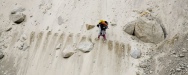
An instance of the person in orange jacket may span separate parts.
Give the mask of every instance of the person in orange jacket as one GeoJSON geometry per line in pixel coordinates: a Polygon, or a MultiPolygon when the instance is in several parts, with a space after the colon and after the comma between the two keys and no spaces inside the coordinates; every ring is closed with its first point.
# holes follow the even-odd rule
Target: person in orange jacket
{"type": "Polygon", "coordinates": [[[100,39],[100,36],[103,36],[104,40],[106,40],[106,36],[105,33],[106,35],[106,30],[108,27],[108,22],[104,20],[100,20],[99,24],[96,26],[101,30],[99,32],[98,39],[100,39]]]}

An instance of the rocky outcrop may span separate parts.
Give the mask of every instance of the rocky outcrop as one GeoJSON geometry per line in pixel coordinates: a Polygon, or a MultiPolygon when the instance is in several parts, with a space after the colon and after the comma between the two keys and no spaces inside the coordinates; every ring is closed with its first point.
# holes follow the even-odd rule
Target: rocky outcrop
{"type": "Polygon", "coordinates": [[[124,29],[125,32],[131,35],[135,36],[142,41],[148,43],[154,43],[156,44],[164,40],[165,37],[164,34],[163,30],[161,26],[157,21],[153,20],[153,21],[151,20],[149,21],[145,19],[141,18],[140,18],[136,20],[129,23],[128,23],[124,29]]]}

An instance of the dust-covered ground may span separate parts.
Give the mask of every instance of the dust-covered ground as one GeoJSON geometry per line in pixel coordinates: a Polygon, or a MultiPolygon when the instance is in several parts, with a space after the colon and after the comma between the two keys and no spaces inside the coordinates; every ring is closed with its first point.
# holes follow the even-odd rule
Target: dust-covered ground
{"type": "Polygon", "coordinates": [[[188,44],[187,46],[188,38],[188,0],[183,0],[179,1],[175,0],[156,0],[154,1],[128,0],[66,0],[0,0],[0,71],[0,75],[188,75],[187,71],[188,69],[188,44]],[[97,37],[100,30],[96,26],[101,18],[109,22],[108,28],[106,31],[107,41],[103,41],[102,36],[98,41],[97,37]]]}

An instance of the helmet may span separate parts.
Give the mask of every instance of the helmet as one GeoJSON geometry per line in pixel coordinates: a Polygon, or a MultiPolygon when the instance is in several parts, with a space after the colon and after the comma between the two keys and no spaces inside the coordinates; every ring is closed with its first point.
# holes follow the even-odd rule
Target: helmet
{"type": "Polygon", "coordinates": [[[104,20],[100,20],[99,23],[106,21],[104,20]]]}

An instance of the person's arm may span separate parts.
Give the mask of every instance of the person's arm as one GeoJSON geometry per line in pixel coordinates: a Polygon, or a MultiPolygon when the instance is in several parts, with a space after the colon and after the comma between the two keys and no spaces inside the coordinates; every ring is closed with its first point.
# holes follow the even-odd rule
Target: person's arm
{"type": "Polygon", "coordinates": [[[99,25],[101,24],[97,24],[97,27],[101,26],[99,25]]]}

